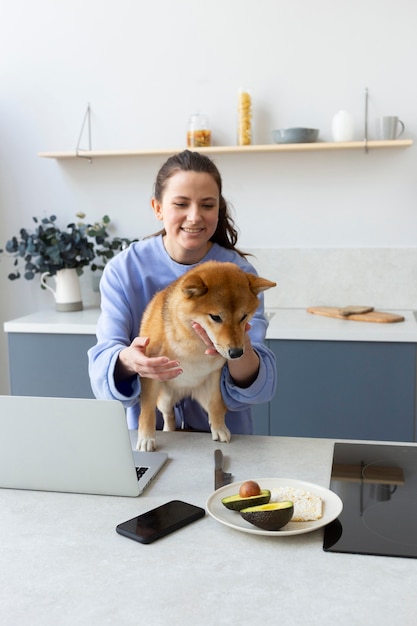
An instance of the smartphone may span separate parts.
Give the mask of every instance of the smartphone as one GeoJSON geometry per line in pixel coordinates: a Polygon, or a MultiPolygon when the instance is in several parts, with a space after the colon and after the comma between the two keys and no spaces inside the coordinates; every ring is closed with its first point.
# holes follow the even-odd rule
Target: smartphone
{"type": "Polygon", "coordinates": [[[148,544],[177,530],[201,518],[206,514],[203,508],[178,500],[174,500],[167,503],[120,524],[115,528],[118,533],[141,543],[148,544]]]}

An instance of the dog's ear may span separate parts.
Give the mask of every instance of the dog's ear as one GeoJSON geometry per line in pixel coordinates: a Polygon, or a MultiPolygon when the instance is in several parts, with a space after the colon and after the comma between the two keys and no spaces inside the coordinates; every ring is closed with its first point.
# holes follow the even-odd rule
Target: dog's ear
{"type": "Polygon", "coordinates": [[[194,275],[186,278],[182,286],[182,291],[186,298],[189,299],[199,297],[207,293],[208,289],[200,275],[194,275]]]}
{"type": "Polygon", "coordinates": [[[247,274],[250,286],[251,291],[256,295],[259,293],[276,286],[276,283],[249,273],[247,274]]]}

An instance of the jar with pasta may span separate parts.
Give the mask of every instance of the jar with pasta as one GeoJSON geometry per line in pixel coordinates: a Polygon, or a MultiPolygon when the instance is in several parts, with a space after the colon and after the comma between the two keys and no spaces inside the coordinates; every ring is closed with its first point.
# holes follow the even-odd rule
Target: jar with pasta
{"type": "Polygon", "coordinates": [[[211,146],[211,131],[209,127],[208,119],[206,115],[197,112],[190,117],[187,135],[187,147],[207,147],[211,146]]]}
{"type": "Polygon", "coordinates": [[[238,145],[251,145],[252,141],[252,99],[250,91],[246,89],[240,89],[238,99],[238,145]]]}

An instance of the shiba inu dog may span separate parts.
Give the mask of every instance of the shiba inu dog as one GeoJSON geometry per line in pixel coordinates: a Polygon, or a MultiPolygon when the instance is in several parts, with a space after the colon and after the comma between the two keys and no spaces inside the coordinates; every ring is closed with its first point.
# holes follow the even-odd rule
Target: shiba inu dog
{"type": "Polygon", "coordinates": [[[239,358],[244,354],[245,326],[251,319],[259,305],[258,293],[276,286],[276,283],[243,271],[236,264],[208,261],[193,268],[154,296],[145,310],[138,336],[151,338],[147,350],[147,356],[153,357],[162,355],[179,360],[183,373],[173,379],[163,382],[148,378],[141,378],[140,412],[137,449],[151,451],[155,449],[156,406],[162,412],[165,431],[175,430],[174,404],[186,397],[191,397],[198,401],[207,413],[213,441],[230,442],[230,432],[225,423],[226,408],[221,395],[220,384],[221,371],[226,360],[239,358]],[[192,322],[196,322],[203,327],[218,353],[212,356],[205,355],[207,347],[192,327],[192,322]]]}

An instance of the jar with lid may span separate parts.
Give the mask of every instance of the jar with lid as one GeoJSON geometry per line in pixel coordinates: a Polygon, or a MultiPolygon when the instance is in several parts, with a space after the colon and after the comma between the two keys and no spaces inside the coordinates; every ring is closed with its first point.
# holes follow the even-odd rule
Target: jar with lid
{"type": "Polygon", "coordinates": [[[190,116],[187,135],[187,147],[207,147],[211,146],[211,131],[209,127],[208,119],[206,115],[201,113],[196,113],[190,116]]]}
{"type": "Polygon", "coordinates": [[[247,89],[240,89],[238,97],[238,145],[244,146],[244,145],[252,145],[252,99],[251,92],[247,89]]]}

